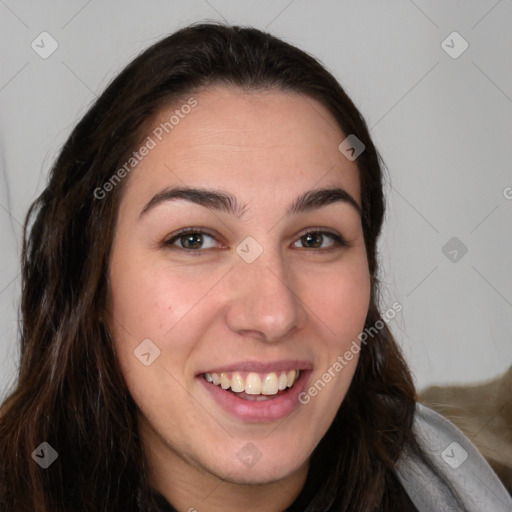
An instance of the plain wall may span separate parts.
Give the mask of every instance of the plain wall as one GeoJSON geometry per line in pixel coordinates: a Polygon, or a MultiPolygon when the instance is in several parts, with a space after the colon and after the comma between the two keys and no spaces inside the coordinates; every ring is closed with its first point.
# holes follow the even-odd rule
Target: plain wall
{"type": "Polygon", "coordinates": [[[265,29],[315,55],[331,70],[365,116],[375,142],[387,166],[386,189],[389,210],[380,243],[383,288],[382,311],[398,300],[404,308],[389,325],[404,349],[419,388],[432,383],[472,382],[490,378],[504,371],[512,362],[512,169],[512,59],[511,2],[481,1],[340,1],[214,0],[77,2],[63,1],[0,2],[0,226],[1,240],[0,297],[0,400],[15,379],[18,356],[17,321],[20,293],[19,264],[21,244],[21,226],[29,205],[44,188],[48,171],[74,125],[111,80],[141,50],[184,25],[201,20],[220,20],[265,29]],[[44,30],[58,42],[58,49],[44,60],[30,46],[44,30]],[[452,54],[461,50],[463,42],[458,36],[446,37],[456,30],[468,44],[466,51],[454,59],[443,49],[442,42],[452,54]],[[441,250],[453,236],[460,245],[441,250]],[[461,259],[460,242],[468,248],[461,259]]]}

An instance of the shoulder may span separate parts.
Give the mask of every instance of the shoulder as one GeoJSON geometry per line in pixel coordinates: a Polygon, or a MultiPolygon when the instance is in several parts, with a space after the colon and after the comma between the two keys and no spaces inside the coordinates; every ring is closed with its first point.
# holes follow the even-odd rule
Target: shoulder
{"type": "Polygon", "coordinates": [[[424,454],[424,461],[420,457],[407,454],[402,456],[397,465],[397,475],[419,512],[430,512],[434,510],[455,511],[461,510],[452,497],[453,492],[458,495],[464,506],[466,512],[512,512],[512,499],[496,475],[480,453],[464,434],[452,423],[437,413],[417,402],[414,424],[414,430],[424,454]]]}

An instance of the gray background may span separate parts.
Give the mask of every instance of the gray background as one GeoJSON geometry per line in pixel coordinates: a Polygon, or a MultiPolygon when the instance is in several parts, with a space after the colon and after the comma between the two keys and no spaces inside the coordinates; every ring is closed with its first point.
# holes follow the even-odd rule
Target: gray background
{"type": "Polygon", "coordinates": [[[512,116],[511,1],[344,1],[268,0],[108,1],[28,1],[0,0],[0,167],[2,175],[0,193],[1,268],[0,277],[0,400],[14,381],[18,355],[17,338],[17,314],[20,291],[19,266],[22,223],[29,205],[43,189],[49,168],[72,128],[111,79],[139,52],[162,37],[193,21],[222,19],[267,30],[315,55],[335,74],[365,116],[375,142],[390,172],[387,184],[388,214],[380,246],[385,287],[382,303],[383,311],[397,300],[404,305],[402,313],[389,324],[404,349],[419,388],[432,383],[472,382],[487,379],[503,371],[512,363],[512,271],[512,155],[511,132],[512,116]],[[30,45],[45,30],[59,43],[56,51],[44,60],[30,45]],[[469,45],[466,51],[454,59],[445,50],[459,53],[462,40],[448,36],[456,30],[469,45]],[[442,247],[454,236],[457,244],[443,252],[442,247]],[[462,257],[461,243],[469,250],[462,257]]]}

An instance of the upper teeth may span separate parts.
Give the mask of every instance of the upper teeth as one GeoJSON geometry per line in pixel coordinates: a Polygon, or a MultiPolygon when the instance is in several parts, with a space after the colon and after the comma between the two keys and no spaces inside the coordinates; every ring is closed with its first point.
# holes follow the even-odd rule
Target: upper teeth
{"type": "Polygon", "coordinates": [[[230,388],[234,392],[243,392],[254,395],[260,394],[267,395],[275,395],[279,390],[283,390],[288,387],[292,387],[300,375],[300,370],[294,370],[287,371],[273,372],[262,374],[249,372],[244,379],[241,372],[236,371],[231,373],[226,372],[216,373],[204,373],[203,376],[207,381],[216,385],[220,385],[224,389],[230,388]]]}

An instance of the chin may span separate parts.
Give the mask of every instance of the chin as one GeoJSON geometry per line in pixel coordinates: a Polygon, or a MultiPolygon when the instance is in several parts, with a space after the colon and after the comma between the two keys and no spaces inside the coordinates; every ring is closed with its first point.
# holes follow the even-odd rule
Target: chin
{"type": "Polygon", "coordinates": [[[210,471],[226,481],[235,484],[260,485],[267,484],[284,479],[301,469],[308,462],[306,453],[300,458],[297,457],[297,452],[294,453],[290,452],[279,454],[275,451],[269,450],[273,455],[269,457],[265,457],[261,451],[256,451],[255,445],[249,442],[243,446],[241,450],[237,450],[230,459],[224,457],[219,467],[219,461],[222,459],[217,459],[216,463],[210,465],[210,471]]]}
{"type": "Polygon", "coordinates": [[[292,465],[280,465],[278,468],[271,464],[268,464],[264,466],[249,468],[238,468],[235,470],[227,471],[222,477],[222,479],[228,482],[239,485],[266,485],[285,479],[297,471],[300,466],[292,465]]]}

